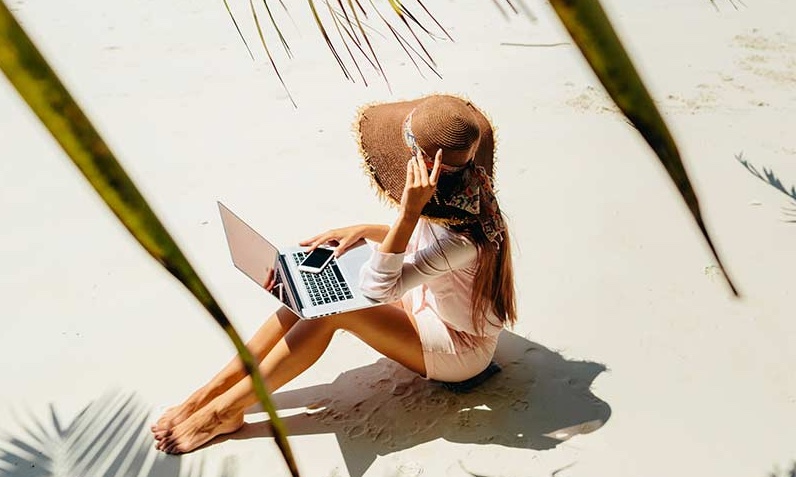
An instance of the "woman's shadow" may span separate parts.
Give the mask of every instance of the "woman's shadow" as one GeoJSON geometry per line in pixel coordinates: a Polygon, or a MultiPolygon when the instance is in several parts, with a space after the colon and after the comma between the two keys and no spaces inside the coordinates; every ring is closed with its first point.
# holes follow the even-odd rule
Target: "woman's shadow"
{"type": "MultiPolygon", "coordinates": [[[[453,392],[437,383],[423,379],[388,359],[342,373],[331,383],[278,393],[273,396],[279,410],[306,408],[306,412],[283,418],[290,435],[335,433],[349,473],[353,477],[361,477],[379,455],[385,455],[439,438],[458,443],[485,443],[540,450],[551,449],[574,435],[592,432],[606,423],[611,413],[609,405],[592,394],[590,387],[594,379],[607,368],[599,363],[567,360],[559,354],[505,330],[501,335],[495,359],[503,370],[466,394],[453,392]]],[[[239,432],[214,440],[243,439],[273,435],[267,421],[246,424],[239,432]]]]}

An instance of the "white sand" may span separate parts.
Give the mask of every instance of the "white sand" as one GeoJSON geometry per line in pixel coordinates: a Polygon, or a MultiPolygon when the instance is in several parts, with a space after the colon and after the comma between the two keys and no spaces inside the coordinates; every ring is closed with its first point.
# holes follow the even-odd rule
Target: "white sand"
{"type": "MultiPolygon", "coordinates": [[[[733,157],[740,152],[759,168],[772,167],[787,187],[796,183],[796,34],[793,29],[796,4],[788,0],[748,0],[739,11],[720,0],[718,13],[707,0],[613,0],[606,4],[678,141],[698,191],[709,228],[745,298],[733,301],[694,225],[650,150],[616,112],[572,45],[534,48],[500,44],[570,42],[546,3],[530,2],[537,24],[518,18],[506,23],[490,1],[440,2],[431,6],[458,41],[429,43],[445,79],[420,79],[395,46],[385,42],[381,57],[390,76],[393,94],[374,76],[369,88],[344,81],[300,3],[293,7],[299,30],[284,22],[296,59],[278,61],[300,109],[294,111],[263,57],[243,2],[232,1],[258,60],[251,63],[219,1],[126,2],[9,0],[12,7],[94,121],[244,335],[250,335],[276,304],[231,266],[214,201],[223,199],[257,228],[284,244],[332,226],[359,221],[392,221],[393,213],[375,200],[360,170],[350,127],[356,106],[366,101],[408,98],[428,91],[466,94],[490,114],[500,131],[498,186],[513,229],[521,321],[500,345],[502,372],[471,395],[454,395],[411,376],[348,335],[340,334],[320,362],[277,395],[303,476],[529,476],[557,474],[567,476],[763,476],[791,465],[796,414],[796,323],[793,319],[794,224],[784,223],[787,198],[748,173],[733,157]],[[335,192],[340,201],[311,201],[315,192],[335,192]],[[269,226],[269,215],[286,225],[269,226]]],[[[39,424],[54,436],[50,405],[65,428],[83,407],[116,389],[142,406],[122,409],[133,418],[177,402],[230,358],[233,349],[205,312],[122,229],[5,82],[0,85],[0,206],[3,327],[0,339],[2,378],[0,398],[0,454],[16,439],[36,443],[26,432],[39,424]]],[[[137,469],[128,475],[184,475],[204,464],[204,475],[287,475],[260,412],[246,416],[250,424],[230,438],[182,458],[157,455],[131,422],[119,426],[130,434],[101,434],[118,405],[86,412],[100,425],[65,446],[49,440],[33,445],[60,462],[85,448],[94,453],[89,434],[111,444],[131,440],[133,448],[106,448],[103,470],[137,469]]],[[[33,453],[27,459],[0,458],[0,474],[27,476],[50,465],[33,453]]]]}

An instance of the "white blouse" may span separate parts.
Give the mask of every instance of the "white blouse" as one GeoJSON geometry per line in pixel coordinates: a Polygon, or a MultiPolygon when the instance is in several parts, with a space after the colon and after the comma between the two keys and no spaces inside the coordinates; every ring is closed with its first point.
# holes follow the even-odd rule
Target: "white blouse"
{"type": "Polygon", "coordinates": [[[488,312],[482,333],[477,332],[471,321],[472,289],[476,272],[477,247],[468,239],[441,226],[421,219],[414,230],[405,253],[388,253],[380,252],[376,243],[370,260],[361,268],[360,285],[365,296],[383,303],[395,302],[403,299],[404,307],[409,300],[414,316],[430,314],[443,321],[449,328],[473,335],[495,336],[502,330],[502,324],[492,311],[488,312]]]}

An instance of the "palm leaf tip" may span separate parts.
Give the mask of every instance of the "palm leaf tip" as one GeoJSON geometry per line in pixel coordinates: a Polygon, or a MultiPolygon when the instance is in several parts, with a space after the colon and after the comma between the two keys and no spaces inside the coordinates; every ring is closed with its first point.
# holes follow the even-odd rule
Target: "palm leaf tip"
{"type": "Polygon", "coordinates": [[[679,191],[709,248],[720,268],[734,296],[739,297],[737,289],[728,274],[705,226],[695,191],[688,177],[675,142],[657,108],[601,5],[598,0],[551,0],[551,5],[613,101],[639,132],[655,153],[679,191]]]}

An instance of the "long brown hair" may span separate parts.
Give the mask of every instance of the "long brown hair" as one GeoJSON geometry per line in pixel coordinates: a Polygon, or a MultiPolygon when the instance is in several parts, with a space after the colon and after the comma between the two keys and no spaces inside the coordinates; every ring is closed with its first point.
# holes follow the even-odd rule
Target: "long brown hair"
{"type": "Polygon", "coordinates": [[[485,317],[490,308],[500,321],[500,325],[506,325],[513,326],[517,319],[513,267],[511,257],[511,248],[508,230],[503,233],[503,237],[499,247],[489,240],[483,232],[478,222],[472,225],[462,225],[453,227],[456,231],[470,238],[478,249],[478,255],[471,299],[472,303],[471,315],[474,328],[477,332],[483,331],[485,317]]]}

